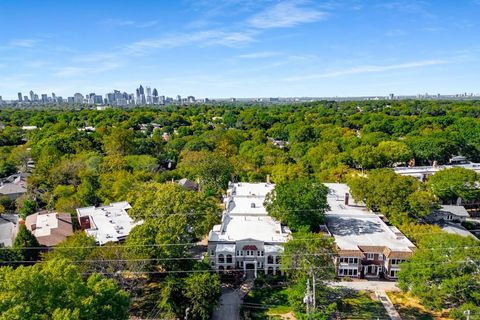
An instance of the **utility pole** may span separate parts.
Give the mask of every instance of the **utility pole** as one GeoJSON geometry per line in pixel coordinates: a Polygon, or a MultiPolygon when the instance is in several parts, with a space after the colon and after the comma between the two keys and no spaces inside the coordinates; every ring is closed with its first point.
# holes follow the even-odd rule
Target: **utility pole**
{"type": "Polygon", "coordinates": [[[471,312],[470,310],[466,310],[463,312],[466,316],[466,320],[470,320],[470,316],[471,312]]]}
{"type": "Polygon", "coordinates": [[[313,302],[313,309],[315,313],[316,307],[316,282],[315,275],[316,274],[312,273],[313,290],[313,296],[312,294],[313,302]]]}
{"type": "Polygon", "coordinates": [[[303,301],[306,305],[306,311],[308,319],[310,319],[310,306],[311,300],[310,283],[310,279],[307,279],[306,288],[306,292],[303,301]]]}

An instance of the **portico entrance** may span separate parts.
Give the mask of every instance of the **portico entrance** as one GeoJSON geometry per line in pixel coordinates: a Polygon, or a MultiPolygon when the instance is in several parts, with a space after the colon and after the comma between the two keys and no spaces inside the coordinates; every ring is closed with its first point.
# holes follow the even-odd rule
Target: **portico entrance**
{"type": "Polygon", "coordinates": [[[256,278],[257,276],[257,263],[255,262],[244,262],[244,273],[246,278],[249,279],[256,278]]]}

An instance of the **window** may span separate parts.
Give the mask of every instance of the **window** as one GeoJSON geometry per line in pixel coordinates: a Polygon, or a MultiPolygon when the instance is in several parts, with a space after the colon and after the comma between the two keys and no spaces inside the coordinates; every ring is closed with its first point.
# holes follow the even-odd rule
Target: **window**
{"type": "Polygon", "coordinates": [[[232,255],[230,254],[229,253],[226,257],[226,262],[228,263],[232,263],[232,255]]]}
{"type": "Polygon", "coordinates": [[[211,252],[211,256],[214,256],[215,254],[215,250],[212,249],[211,252]]]}
{"type": "Polygon", "coordinates": [[[236,255],[239,256],[240,254],[238,249],[236,255]]]}
{"type": "Polygon", "coordinates": [[[240,251],[240,255],[243,256],[244,254],[243,255],[243,251],[244,250],[240,251]]]}
{"type": "Polygon", "coordinates": [[[261,251],[261,256],[264,256],[264,251],[261,251]]]}
{"type": "Polygon", "coordinates": [[[277,255],[275,263],[278,264],[280,264],[280,258],[282,257],[278,256],[277,255]]]}
{"type": "Polygon", "coordinates": [[[378,256],[378,260],[381,260],[382,262],[383,258],[383,254],[379,254],[378,256]]]}
{"type": "Polygon", "coordinates": [[[220,263],[224,263],[225,261],[224,255],[223,254],[219,254],[218,258],[218,262],[220,263]]]}
{"type": "Polygon", "coordinates": [[[453,216],[449,214],[450,215],[446,215],[445,220],[453,220],[453,216]]]}
{"type": "Polygon", "coordinates": [[[267,258],[267,263],[269,264],[273,264],[274,263],[274,259],[273,256],[269,255],[267,258]]]}
{"type": "Polygon", "coordinates": [[[390,277],[395,278],[397,273],[397,270],[391,270],[390,273],[390,277]]]}
{"type": "MultiPolygon", "coordinates": [[[[346,258],[344,259],[349,261],[347,262],[350,264],[357,264],[358,262],[358,258],[346,258]]],[[[344,261],[346,262],[348,261],[344,261]]]]}
{"type": "Polygon", "coordinates": [[[372,253],[367,253],[367,260],[373,260],[374,258],[374,254],[372,253]]]}

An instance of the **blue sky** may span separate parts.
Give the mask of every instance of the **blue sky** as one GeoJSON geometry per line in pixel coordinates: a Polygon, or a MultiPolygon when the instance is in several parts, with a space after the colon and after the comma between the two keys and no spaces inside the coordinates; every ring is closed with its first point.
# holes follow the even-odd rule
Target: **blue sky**
{"type": "Polygon", "coordinates": [[[74,92],[103,94],[114,89],[131,92],[141,83],[157,88],[160,94],[205,97],[330,96],[349,96],[398,94],[480,92],[480,21],[480,0],[400,0],[370,1],[246,0],[110,1],[104,0],[62,1],[44,0],[40,1],[0,0],[0,94],[5,99],[13,99],[20,90],[25,96],[32,88],[35,92],[71,96],[74,92]]]}

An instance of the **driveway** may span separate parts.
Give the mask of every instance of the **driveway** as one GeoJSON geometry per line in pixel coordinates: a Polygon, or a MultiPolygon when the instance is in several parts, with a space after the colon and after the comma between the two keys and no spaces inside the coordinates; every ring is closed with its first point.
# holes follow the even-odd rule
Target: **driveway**
{"type": "Polygon", "coordinates": [[[242,303],[242,300],[239,294],[238,290],[236,290],[231,287],[222,286],[221,292],[221,296],[217,308],[214,312],[211,319],[214,320],[225,320],[223,319],[240,320],[240,307],[242,303]]]}
{"type": "Polygon", "coordinates": [[[361,291],[359,290],[378,291],[400,291],[400,289],[396,286],[396,282],[386,281],[353,281],[349,282],[329,282],[328,285],[332,287],[343,287],[351,289],[361,291]]]}

